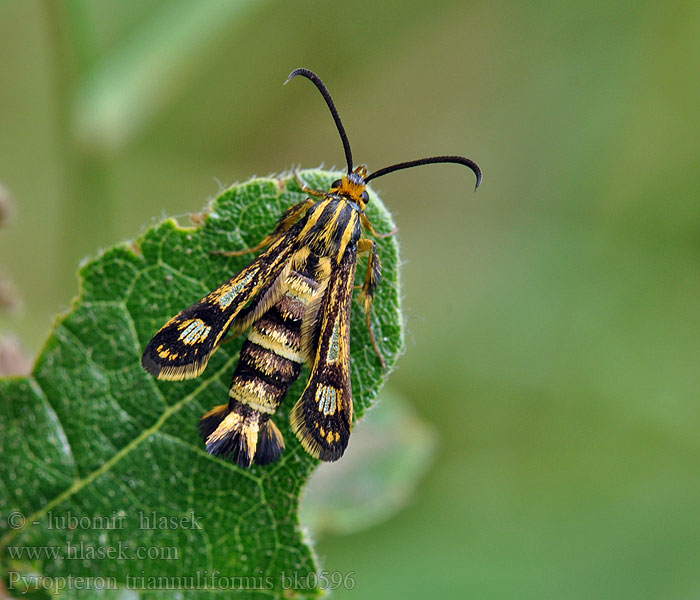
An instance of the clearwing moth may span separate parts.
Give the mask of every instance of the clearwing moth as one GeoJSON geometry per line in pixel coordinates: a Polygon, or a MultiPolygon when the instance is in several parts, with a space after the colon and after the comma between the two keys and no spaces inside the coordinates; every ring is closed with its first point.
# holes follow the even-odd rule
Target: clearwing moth
{"type": "Polygon", "coordinates": [[[361,295],[373,348],[385,366],[372,329],[370,311],[376,289],[381,280],[381,265],[374,240],[362,236],[363,230],[379,238],[364,211],[369,200],[366,188],[369,181],[398,170],[434,163],[456,163],[470,168],[476,176],[476,188],[482,182],[481,170],[473,160],[459,156],[437,156],[394,164],[368,174],[365,166],[354,167],[349,141],[329,91],[319,77],[309,69],[299,68],[292,72],[286,82],[300,75],[310,80],[322,94],[340,135],[347,163],[347,174],[332,183],[329,191],[302,190],[310,196],[281,215],[275,229],[256,248],[220,254],[238,255],[267,248],[241,272],[168,321],[149,342],[141,359],[144,369],[161,380],[179,380],[198,377],[227,332],[237,335],[249,330],[232,378],[228,402],[212,409],[201,418],[199,428],[209,454],[231,458],[241,467],[274,462],[285,449],[284,438],[271,418],[298,376],[305,361],[312,367],[305,390],[291,410],[291,427],[308,453],[321,460],[334,461],[341,457],[347,446],[352,425],[353,405],[350,375],[350,313],[358,253],[370,253],[361,295]]]}

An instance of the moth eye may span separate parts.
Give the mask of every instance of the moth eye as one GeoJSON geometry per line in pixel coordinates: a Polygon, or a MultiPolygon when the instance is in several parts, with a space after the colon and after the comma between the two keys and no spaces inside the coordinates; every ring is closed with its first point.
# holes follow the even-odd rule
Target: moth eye
{"type": "Polygon", "coordinates": [[[367,192],[368,191],[363,191],[361,195],[361,197],[365,204],[367,204],[369,201],[369,196],[367,192]]]}
{"type": "Polygon", "coordinates": [[[338,188],[342,184],[342,180],[340,179],[336,179],[331,185],[332,188],[338,188]]]}

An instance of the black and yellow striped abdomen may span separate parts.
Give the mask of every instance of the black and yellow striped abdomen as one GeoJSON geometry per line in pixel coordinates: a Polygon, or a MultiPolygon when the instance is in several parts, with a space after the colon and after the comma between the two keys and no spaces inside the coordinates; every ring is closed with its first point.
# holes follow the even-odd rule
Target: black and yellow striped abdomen
{"type": "Polygon", "coordinates": [[[308,306],[320,285],[310,276],[313,260],[307,262],[303,270],[290,272],[286,279],[283,293],[267,311],[252,323],[248,336],[241,349],[239,362],[233,375],[229,393],[229,403],[215,408],[204,416],[200,422],[200,430],[210,455],[230,455],[240,466],[249,467],[253,460],[259,464],[266,464],[277,460],[284,449],[284,440],[271,418],[283,400],[292,384],[298,377],[305,358],[302,340],[302,324],[308,306]]]}

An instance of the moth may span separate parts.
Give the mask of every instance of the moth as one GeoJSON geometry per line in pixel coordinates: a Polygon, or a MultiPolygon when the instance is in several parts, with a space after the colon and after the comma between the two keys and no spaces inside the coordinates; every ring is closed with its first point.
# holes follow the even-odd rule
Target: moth
{"type": "Polygon", "coordinates": [[[308,197],[282,214],[274,230],[257,246],[248,250],[219,252],[228,256],[263,251],[242,271],[169,320],[149,342],[141,359],[144,369],[159,379],[180,380],[199,376],[228,331],[234,336],[248,331],[230,386],[228,402],[212,409],[201,418],[199,428],[208,453],[228,458],[245,468],[278,460],[285,448],[284,438],[272,418],[306,362],[310,365],[310,376],[302,395],[293,406],[290,417],[292,429],[309,455],[324,461],[335,461],[343,455],[349,441],[353,415],[350,354],[350,316],[358,253],[368,253],[368,263],[360,295],[373,347],[384,367],[384,361],[373,332],[370,315],[375,292],[381,280],[381,265],[374,240],[363,236],[363,230],[375,238],[380,237],[365,213],[369,197],[365,186],[372,180],[398,170],[434,163],[457,163],[472,169],[478,188],[483,176],[476,162],[462,156],[437,156],[399,163],[369,173],[364,165],[354,167],[349,141],[330,93],[319,77],[307,68],[293,70],[286,82],[300,75],[310,80],[324,97],[341,139],[347,164],[347,173],[332,183],[328,192],[303,188],[308,197]]]}

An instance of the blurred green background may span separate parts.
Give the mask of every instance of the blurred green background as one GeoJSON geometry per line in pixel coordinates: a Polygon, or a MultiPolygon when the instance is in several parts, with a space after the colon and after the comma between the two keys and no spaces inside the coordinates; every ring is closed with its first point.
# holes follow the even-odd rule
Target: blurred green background
{"type": "Polygon", "coordinates": [[[358,159],[373,168],[432,154],[466,154],[484,168],[485,183],[474,195],[472,174],[456,166],[426,167],[380,179],[376,186],[399,223],[409,348],[389,382],[439,434],[435,460],[405,509],[369,530],[321,537],[316,548],[326,571],[355,571],[355,590],[336,592],[336,598],[700,598],[700,276],[700,5],[697,1],[481,2],[342,2],[103,0],[3,0],[0,4],[0,181],[12,195],[12,216],[0,233],[0,270],[22,297],[23,307],[0,320],[0,331],[19,335],[32,355],[40,349],[52,321],[78,291],[75,271],[80,259],[136,235],[163,216],[196,212],[223,185],[296,167],[343,165],[340,143],[322,99],[307,81],[281,86],[290,70],[303,65],[321,74],[335,98],[358,159]]]}

